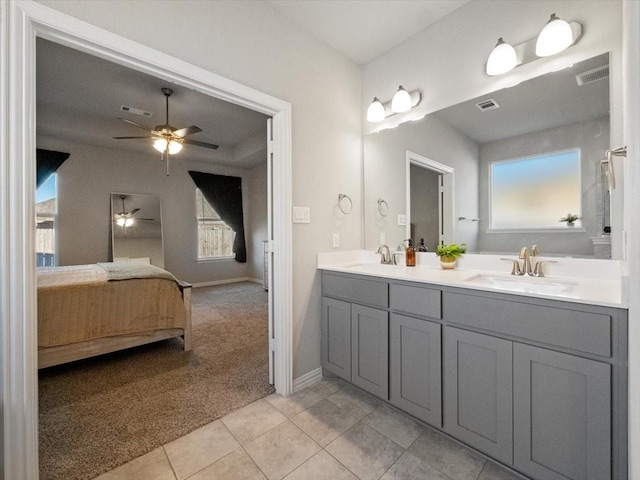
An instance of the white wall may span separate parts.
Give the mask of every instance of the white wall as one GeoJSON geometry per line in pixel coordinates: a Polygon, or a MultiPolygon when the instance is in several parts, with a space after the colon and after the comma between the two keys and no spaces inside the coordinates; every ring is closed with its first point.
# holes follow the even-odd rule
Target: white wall
{"type": "Polygon", "coordinates": [[[317,252],[332,250],[332,232],[340,233],[340,249],[355,249],[361,246],[361,101],[361,72],[357,65],[285,19],[264,1],[176,1],[170,9],[166,3],[143,1],[87,1],[41,0],[43,4],[105,29],[289,102],[292,106],[293,205],[311,207],[311,224],[295,225],[293,231],[293,303],[294,379],[320,366],[320,281],[315,266],[317,252]],[[349,194],[354,202],[353,214],[343,217],[336,213],[338,193],[349,194]]]}
{"type": "MultiPolygon", "coordinates": [[[[252,270],[252,251],[248,248],[248,263],[240,263],[233,260],[197,261],[197,229],[195,199],[195,185],[187,170],[191,170],[242,177],[243,211],[251,219],[254,212],[260,212],[266,200],[266,192],[251,192],[250,170],[216,166],[204,161],[189,159],[187,151],[170,158],[170,175],[166,176],[165,165],[151,148],[148,155],[122,150],[80,144],[39,136],[38,148],[68,152],[70,156],[57,171],[58,207],[58,249],[60,265],[75,265],[111,261],[110,200],[112,192],[157,195],[161,197],[165,268],[180,279],[194,283],[249,277],[252,270]]],[[[248,245],[252,238],[250,224],[245,216],[245,234],[248,245]]]]}

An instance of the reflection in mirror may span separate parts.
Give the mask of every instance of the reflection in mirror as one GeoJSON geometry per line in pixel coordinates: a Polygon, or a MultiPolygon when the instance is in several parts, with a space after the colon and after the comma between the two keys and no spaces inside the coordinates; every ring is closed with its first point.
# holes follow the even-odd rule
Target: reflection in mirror
{"type": "Polygon", "coordinates": [[[157,267],[164,268],[164,259],[161,214],[161,204],[159,196],[150,195],[119,193],[111,193],[111,202],[112,248],[114,261],[129,259],[133,259],[147,262],[157,267]]]}
{"type": "MultiPolygon", "coordinates": [[[[382,242],[394,247],[411,234],[417,242],[429,235],[419,230],[422,218],[431,215],[426,210],[435,211],[442,220],[442,200],[415,187],[423,182],[413,178],[407,160],[410,152],[455,170],[455,179],[452,186],[453,210],[446,215],[453,218],[452,243],[467,243],[469,252],[480,253],[513,254],[525,245],[538,244],[543,255],[567,255],[585,257],[610,258],[610,230],[620,231],[623,226],[609,223],[610,199],[606,180],[602,175],[600,163],[609,145],[609,54],[604,54],[569,67],[428,115],[423,119],[366,136],[364,140],[364,169],[365,249],[375,249],[382,242]],[[527,219],[544,203],[542,193],[533,186],[532,172],[523,173],[527,202],[517,212],[525,219],[513,228],[491,228],[491,166],[496,163],[561,152],[577,148],[580,156],[578,206],[571,206],[582,219],[572,227],[554,216],[545,227],[529,227],[527,219]],[[386,198],[390,213],[384,218],[377,214],[376,198],[386,198]]],[[[561,206],[562,217],[570,211],[561,206]]],[[[555,174],[551,183],[560,178],[555,174]]],[[[556,202],[563,202],[561,194],[556,202]]]]}

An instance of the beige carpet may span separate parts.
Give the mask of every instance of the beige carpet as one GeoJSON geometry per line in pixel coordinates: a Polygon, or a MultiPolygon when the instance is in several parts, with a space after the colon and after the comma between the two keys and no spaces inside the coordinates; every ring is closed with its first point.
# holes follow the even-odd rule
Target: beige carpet
{"type": "Polygon", "coordinates": [[[44,370],[39,373],[40,439],[40,480],[62,479],[67,480],[90,479],[191,431],[272,392],[273,388],[268,384],[267,327],[267,294],[260,285],[249,282],[193,289],[193,351],[184,352],[179,338],[44,370]]]}

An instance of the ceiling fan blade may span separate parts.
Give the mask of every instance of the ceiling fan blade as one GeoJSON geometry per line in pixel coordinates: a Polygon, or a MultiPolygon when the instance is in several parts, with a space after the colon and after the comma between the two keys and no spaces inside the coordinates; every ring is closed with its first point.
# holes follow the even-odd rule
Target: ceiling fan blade
{"type": "Polygon", "coordinates": [[[151,136],[121,136],[119,137],[113,137],[111,138],[118,139],[138,139],[155,138],[151,136]]]}
{"type": "Polygon", "coordinates": [[[207,148],[213,149],[217,149],[220,147],[217,145],[188,139],[184,139],[182,143],[187,144],[194,145],[207,148]]]}
{"type": "Polygon", "coordinates": [[[178,136],[181,137],[185,137],[189,135],[201,132],[203,130],[193,124],[192,126],[180,129],[173,132],[173,134],[178,136]]]}
{"type": "Polygon", "coordinates": [[[145,130],[147,131],[151,131],[152,129],[150,128],[135,122],[128,119],[122,118],[118,118],[118,120],[121,120],[132,125],[145,130]]]}
{"type": "Polygon", "coordinates": [[[140,210],[140,208],[135,208],[127,215],[132,216],[140,210]]]}
{"type": "Polygon", "coordinates": [[[137,218],[134,220],[138,221],[147,222],[155,222],[155,219],[151,218],[137,218]]]}

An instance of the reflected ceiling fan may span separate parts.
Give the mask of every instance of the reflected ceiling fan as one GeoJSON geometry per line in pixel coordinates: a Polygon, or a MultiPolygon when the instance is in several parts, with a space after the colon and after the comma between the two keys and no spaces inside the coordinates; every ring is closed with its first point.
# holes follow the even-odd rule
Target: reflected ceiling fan
{"type": "Polygon", "coordinates": [[[145,136],[130,136],[112,137],[115,139],[137,139],[150,138],[155,139],[153,143],[153,147],[162,153],[162,158],[167,160],[167,176],[169,172],[168,156],[176,154],[181,151],[183,144],[193,145],[213,149],[219,149],[218,145],[207,143],[185,138],[188,136],[202,131],[200,128],[194,125],[185,128],[177,129],[169,124],[169,97],[174,93],[172,89],[164,87],[161,90],[166,99],[166,123],[163,125],[157,125],[154,129],[124,118],[117,118],[120,120],[147,131],[149,134],[145,136]]]}
{"type": "Polygon", "coordinates": [[[126,211],[125,207],[125,203],[126,195],[119,195],[122,202],[122,209],[120,213],[114,214],[114,220],[117,226],[120,226],[124,231],[126,237],[126,228],[131,226],[137,221],[155,222],[155,219],[151,218],[144,218],[134,217],[137,212],[140,211],[140,208],[135,208],[128,212],[126,211]]]}

